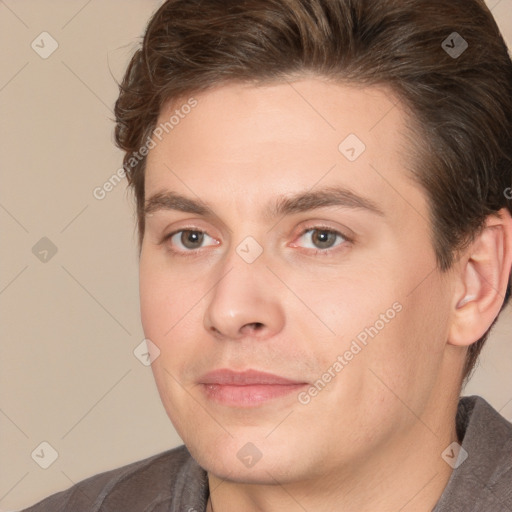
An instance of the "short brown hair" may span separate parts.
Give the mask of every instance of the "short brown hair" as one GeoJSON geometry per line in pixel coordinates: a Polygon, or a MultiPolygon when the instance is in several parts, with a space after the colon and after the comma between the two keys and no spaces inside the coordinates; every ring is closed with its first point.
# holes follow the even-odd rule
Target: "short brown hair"
{"type": "MultiPolygon", "coordinates": [[[[417,155],[413,176],[423,188],[429,200],[433,243],[439,268],[444,271],[450,268],[457,254],[481,229],[487,216],[506,206],[511,211],[511,201],[504,192],[512,186],[512,65],[506,45],[492,16],[482,0],[167,0],[149,21],[141,46],[133,56],[120,87],[120,94],[115,106],[116,123],[115,138],[117,145],[126,152],[123,164],[136,199],[140,249],[144,233],[144,178],[146,158],[132,159],[152,134],[163,103],[228,82],[241,81],[257,84],[293,78],[308,73],[340,81],[389,86],[412,114],[417,155]]],[[[485,335],[468,349],[463,378],[468,378],[495,320],[485,335]]],[[[504,306],[510,297],[510,283],[504,301],[504,306]]]]}

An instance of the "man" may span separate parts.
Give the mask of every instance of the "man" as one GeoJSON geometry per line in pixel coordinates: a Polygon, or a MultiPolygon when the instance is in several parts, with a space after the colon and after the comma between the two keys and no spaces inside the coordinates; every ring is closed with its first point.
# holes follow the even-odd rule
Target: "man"
{"type": "Polygon", "coordinates": [[[126,153],[124,165],[137,202],[140,249],[141,316],[159,394],[184,446],[85,481],[28,509],[32,511],[363,511],[512,511],[512,426],[480,397],[458,399],[489,331],[507,300],[512,259],[512,224],[510,195],[512,160],[512,64],[493,18],[480,0],[246,0],[177,0],[165,2],[151,19],[142,44],[129,65],[116,106],[116,142],[126,153]]]}

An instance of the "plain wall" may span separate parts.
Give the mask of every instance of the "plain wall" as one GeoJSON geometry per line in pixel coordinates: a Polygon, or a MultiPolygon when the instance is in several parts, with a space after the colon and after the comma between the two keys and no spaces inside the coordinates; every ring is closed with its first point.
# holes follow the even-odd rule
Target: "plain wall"
{"type": "MultiPolygon", "coordinates": [[[[0,79],[0,126],[2,182],[0,192],[0,222],[2,233],[0,296],[2,341],[0,351],[0,511],[19,509],[91,475],[134,461],[181,444],[162,406],[150,371],[132,353],[144,338],[139,316],[137,255],[133,205],[124,180],[100,200],[93,195],[121,166],[122,153],[113,146],[112,108],[118,93],[117,84],[151,14],[162,2],[156,0],[56,1],[0,1],[0,36],[2,59],[0,79]],[[58,459],[47,469],[42,469],[30,455],[45,440],[58,452],[58,459]],[[30,45],[35,40],[39,52],[51,49],[47,36],[37,37],[46,30],[60,46],[45,60],[30,45]]],[[[479,367],[464,393],[481,395],[512,421],[512,317],[510,307],[502,315],[484,351],[479,367]]],[[[507,41],[512,44],[512,0],[488,0],[507,41]]]]}

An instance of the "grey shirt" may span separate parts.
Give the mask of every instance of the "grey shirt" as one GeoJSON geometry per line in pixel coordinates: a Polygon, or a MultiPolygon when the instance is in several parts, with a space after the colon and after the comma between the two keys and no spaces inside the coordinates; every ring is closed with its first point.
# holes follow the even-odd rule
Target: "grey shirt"
{"type": "MultiPolygon", "coordinates": [[[[64,491],[51,496],[29,508],[24,512],[205,512],[209,493],[206,473],[190,455],[185,446],[176,448],[140,461],[89,478],[64,491]]],[[[481,397],[463,397],[459,402],[456,424],[458,437],[469,456],[458,468],[454,469],[447,485],[433,512],[512,512],[512,424],[507,421],[481,397]]]]}

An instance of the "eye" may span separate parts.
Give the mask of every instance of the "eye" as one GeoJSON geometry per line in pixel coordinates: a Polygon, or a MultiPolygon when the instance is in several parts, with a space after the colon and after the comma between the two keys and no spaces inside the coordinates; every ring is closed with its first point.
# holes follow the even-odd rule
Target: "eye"
{"type": "Polygon", "coordinates": [[[191,229],[183,229],[170,234],[165,237],[164,241],[169,241],[171,246],[178,247],[180,250],[171,249],[177,252],[188,252],[199,249],[203,246],[203,242],[210,240],[214,242],[208,245],[216,245],[220,243],[202,231],[191,229]]]}
{"type": "MultiPolygon", "coordinates": [[[[319,252],[325,252],[338,246],[345,242],[349,241],[349,239],[339,232],[331,229],[320,227],[316,227],[312,228],[309,228],[303,231],[297,240],[302,240],[301,246],[310,249],[315,249],[319,252]]],[[[296,246],[295,242],[292,246],[296,246]]]]}

